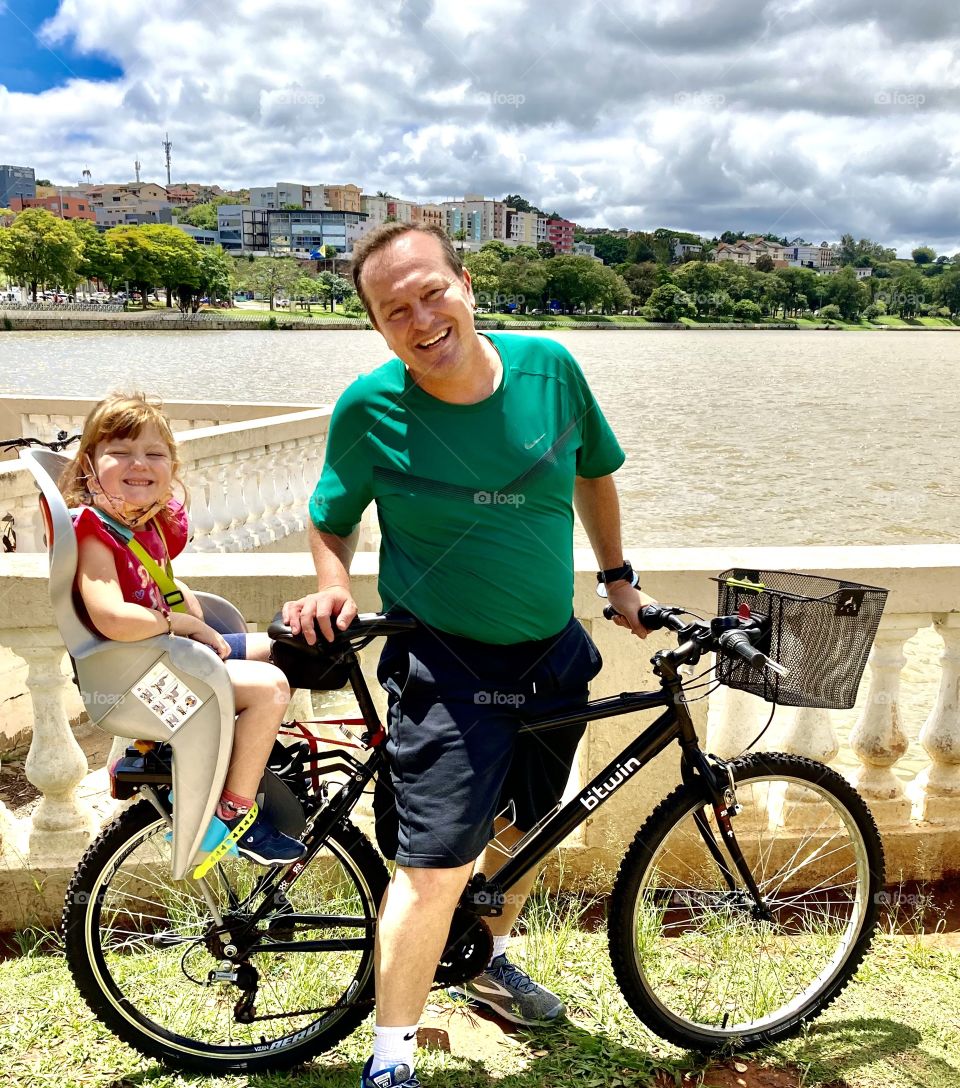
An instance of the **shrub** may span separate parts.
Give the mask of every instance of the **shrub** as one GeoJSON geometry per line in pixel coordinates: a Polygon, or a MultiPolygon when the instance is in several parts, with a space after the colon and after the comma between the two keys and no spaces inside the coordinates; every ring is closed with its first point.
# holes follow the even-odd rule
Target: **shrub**
{"type": "Polygon", "coordinates": [[[832,321],[839,320],[842,315],[838,306],[834,304],[829,304],[822,307],[819,312],[820,318],[826,321],[832,321]]]}
{"type": "Polygon", "coordinates": [[[741,321],[756,322],[762,319],[762,310],[759,304],[749,299],[741,299],[734,304],[733,314],[736,319],[741,321]]]}

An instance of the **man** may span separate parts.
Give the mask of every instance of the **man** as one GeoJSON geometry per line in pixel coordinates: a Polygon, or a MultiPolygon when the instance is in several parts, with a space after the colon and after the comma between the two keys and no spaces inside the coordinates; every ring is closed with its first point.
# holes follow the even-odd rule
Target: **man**
{"type": "MultiPolygon", "coordinates": [[[[355,247],[352,272],[367,313],[397,358],[354,382],[339,399],[331,421],[324,470],[309,506],[319,591],[284,606],[285,621],[313,643],[316,626],[328,640],[357,615],[349,581],[350,537],[369,501],[376,501],[382,534],[379,587],[384,609],[408,610],[422,623],[415,633],[388,639],[377,674],[389,695],[387,754],[391,781],[377,787],[378,840],[398,863],[380,911],[376,953],[377,1016],[374,1054],[363,1069],[360,1088],[412,1088],[416,1028],[460,894],[491,835],[495,816],[509,809],[515,826],[502,828],[498,841],[510,846],[556,806],[566,783],[583,727],[517,737],[520,716],[587,699],[587,684],[600,669],[599,653],[572,614],[572,544],[573,502],[591,540],[619,624],[644,637],[637,613],[647,601],[622,553],[617,495],[611,475],[625,459],[572,356],[553,340],[476,333],[471,279],[443,230],[393,223],[375,230],[355,247]]],[[[536,875],[532,872],[509,891],[503,916],[491,920],[495,952],[487,972],[464,989],[469,997],[522,1024],[560,1017],[564,1005],[505,958],[507,938],[536,875]]]]}

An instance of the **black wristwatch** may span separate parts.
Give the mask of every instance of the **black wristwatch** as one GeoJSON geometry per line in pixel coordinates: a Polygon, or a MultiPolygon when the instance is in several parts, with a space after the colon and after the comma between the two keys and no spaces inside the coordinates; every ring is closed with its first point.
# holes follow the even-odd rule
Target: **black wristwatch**
{"type": "Polygon", "coordinates": [[[624,580],[629,582],[630,586],[639,589],[639,576],[632,566],[629,560],[625,560],[621,566],[604,570],[597,571],[597,595],[603,598],[607,598],[607,583],[624,580]]]}

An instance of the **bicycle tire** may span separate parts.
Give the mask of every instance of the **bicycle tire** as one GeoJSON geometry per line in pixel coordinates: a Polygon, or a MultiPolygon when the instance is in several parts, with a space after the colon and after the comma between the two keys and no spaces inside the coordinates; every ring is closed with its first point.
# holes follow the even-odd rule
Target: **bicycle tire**
{"type": "MultiPolygon", "coordinates": [[[[251,953],[249,960],[260,974],[255,1014],[269,1017],[252,1023],[237,1022],[234,1009],[243,992],[232,981],[206,985],[209,970],[222,966],[207,943],[213,919],[195,881],[172,881],[167,823],[148,800],[142,799],[119,815],[88,848],[68,889],[62,919],[67,960],[78,989],[95,1015],[120,1038],[144,1054],[180,1069],[219,1073],[288,1068],[326,1050],[352,1033],[372,1009],[374,922],[388,879],[387,868],[367,838],[349,822],[337,826],[286,893],[286,903],[275,915],[274,924],[283,927],[283,910],[330,915],[324,925],[308,924],[276,939],[293,941],[302,934],[325,937],[350,936],[358,947],[347,951],[251,953]]],[[[265,870],[235,855],[224,860],[205,878],[219,905],[233,892],[237,911],[254,906],[265,870]]]]}
{"type": "MultiPolygon", "coordinates": [[[[730,891],[696,828],[692,813],[704,810],[704,795],[696,785],[682,785],[660,803],[641,828],[622,861],[611,896],[607,933],[613,967],[622,992],[639,1019],[659,1035],[680,1046],[710,1054],[747,1050],[787,1038],[824,1010],[850,981],[866,954],[876,928],[884,867],[882,843],[871,813],[853,787],[835,771],[809,759],[778,753],[748,755],[730,763],[742,810],[732,821],[737,840],[772,913],[768,920],[757,920],[751,912],[753,901],[744,890],[730,891]]],[[[717,820],[709,803],[704,811],[714,832],[717,820]]]]}

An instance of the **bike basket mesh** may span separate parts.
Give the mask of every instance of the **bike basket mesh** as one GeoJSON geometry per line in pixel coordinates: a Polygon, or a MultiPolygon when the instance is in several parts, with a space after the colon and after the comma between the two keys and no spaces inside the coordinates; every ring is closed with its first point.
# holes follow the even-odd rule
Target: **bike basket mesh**
{"type": "Polygon", "coordinates": [[[770,618],[769,646],[765,641],[757,648],[789,671],[781,677],[768,670],[756,671],[741,660],[718,654],[717,679],[731,687],[749,692],[781,705],[847,709],[854,706],[859,684],[887,597],[887,590],[831,578],[787,572],[734,568],[719,575],[718,615],[732,615],[745,604],[755,616],[770,618]]]}

